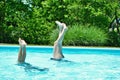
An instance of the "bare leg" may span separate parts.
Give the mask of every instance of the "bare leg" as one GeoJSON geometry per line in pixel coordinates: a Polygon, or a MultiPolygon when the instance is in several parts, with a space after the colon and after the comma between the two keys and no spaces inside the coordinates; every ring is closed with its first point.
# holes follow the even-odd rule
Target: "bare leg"
{"type": "Polygon", "coordinates": [[[59,34],[62,32],[63,28],[63,26],[61,22],[57,21],[54,22],[58,25],[59,29],[59,34]]]}
{"type": "Polygon", "coordinates": [[[19,41],[20,49],[18,56],[18,62],[23,63],[21,62],[25,62],[26,54],[26,42],[20,38],[19,37],[18,43],[19,41]]]}
{"type": "Polygon", "coordinates": [[[59,59],[64,58],[63,54],[62,53],[62,43],[64,36],[64,35],[67,30],[67,28],[65,24],[63,23],[58,22],[60,21],[56,21],[56,23],[59,27],[59,35],[57,39],[54,43],[54,53],[53,51],[54,54],[53,55],[54,59],[59,59]]]}

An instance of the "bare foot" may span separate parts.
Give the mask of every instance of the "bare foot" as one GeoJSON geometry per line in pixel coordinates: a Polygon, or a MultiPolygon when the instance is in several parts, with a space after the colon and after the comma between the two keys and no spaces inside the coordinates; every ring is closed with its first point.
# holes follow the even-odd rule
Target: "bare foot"
{"type": "Polygon", "coordinates": [[[54,22],[58,25],[58,26],[60,30],[60,32],[62,32],[63,26],[61,22],[57,21],[54,22]]]}
{"type": "Polygon", "coordinates": [[[68,28],[65,23],[62,23],[63,28],[66,32],[68,29],[68,28]]]}
{"type": "Polygon", "coordinates": [[[24,46],[28,44],[24,41],[24,39],[23,41],[20,37],[18,41],[21,46],[24,46]]]}

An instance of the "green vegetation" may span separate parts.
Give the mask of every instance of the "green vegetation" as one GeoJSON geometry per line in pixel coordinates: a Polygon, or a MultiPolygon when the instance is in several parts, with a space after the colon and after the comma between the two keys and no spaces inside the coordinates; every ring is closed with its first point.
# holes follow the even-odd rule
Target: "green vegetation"
{"type": "MultiPolygon", "coordinates": [[[[83,45],[95,45],[99,46],[102,45],[102,46],[106,44],[108,39],[108,36],[106,32],[105,34],[105,31],[98,28],[94,26],[90,26],[86,25],[82,26],[83,25],[73,25],[73,26],[69,28],[68,32],[66,33],[65,38],[63,42],[64,45],[78,45],[76,46],[83,45]]],[[[57,37],[58,33],[58,29],[57,29],[53,31],[50,38],[51,42],[52,44],[54,40],[55,41],[57,37]]]]}
{"type": "Polygon", "coordinates": [[[80,45],[101,46],[120,46],[120,36],[116,33],[112,32],[108,32],[108,28],[110,23],[114,17],[115,9],[117,9],[117,13],[118,17],[120,13],[120,9],[119,0],[1,0],[0,3],[0,43],[18,43],[18,38],[20,37],[24,39],[25,39],[28,44],[35,44],[48,45],[53,44],[53,43],[57,36],[56,34],[57,32],[56,27],[55,20],[58,20],[62,22],[65,22],[69,28],[69,29],[65,37],[63,44],[66,45],[80,45]]]}

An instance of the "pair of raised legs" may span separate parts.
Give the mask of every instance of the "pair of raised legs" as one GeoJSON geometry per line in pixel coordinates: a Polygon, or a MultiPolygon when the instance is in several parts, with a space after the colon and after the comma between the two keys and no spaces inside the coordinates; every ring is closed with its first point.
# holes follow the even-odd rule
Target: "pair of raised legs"
{"type": "Polygon", "coordinates": [[[23,40],[22,40],[20,37],[18,41],[20,46],[18,56],[18,62],[21,63],[25,62],[26,54],[26,47],[27,43],[23,40]]]}
{"type": "MultiPolygon", "coordinates": [[[[64,38],[65,33],[67,30],[68,29],[65,23],[62,23],[58,21],[56,21],[54,22],[58,25],[59,29],[59,34],[57,39],[54,43],[53,57],[52,59],[58,60],[64,58],[63,54],[62,53],[62,42],[64,38]]],[[[20,49],[20,50],[18,54],[18,62],[20,63],[25,62],[26,54],[26,47],[27,43],[23,40],[20,38],[19,37],[18,43],[19,41],[20,49]]]]}
{"type": "Polygon", "coordinates": [[[57,39],[54,43],[54,48],[53,55],[53,59],[57,59],[58,60],[64,58],[63,54],[62,53],[62,42],[64,38],[65,33],[67,30],[68,29],[65,23],[62,23],[58,21],[56,21],[54,22],[58,25],[59,29],[59,34],[57,39]]]}

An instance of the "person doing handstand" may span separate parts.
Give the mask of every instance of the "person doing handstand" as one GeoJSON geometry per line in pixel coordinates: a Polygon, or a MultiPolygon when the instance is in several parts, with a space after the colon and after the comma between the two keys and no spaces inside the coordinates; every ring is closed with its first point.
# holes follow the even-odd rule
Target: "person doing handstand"
{"type": "Polygon", "coordinates": [[[62,23],[58,21],[56,21],[54,22],[58,25],[59,29],[59,34],[57,39],[54,43],[53,57],[53,58],[50,59],[55,60],[60,60],[65,57],[64,56],[62,53],[62,42],[64,38],[65,33],[68,29],[65,23],[62,23]]]}
{"type": "Polygon", "coordinates": [[[31,64],[25,62],[26,56],[26,47],[27,43],[23,40],[22,40],[20,37],[18,41],[20,46],[19,50],[20,48],[18,55],[18,64],[19,66],[23,66],[25,70],[25,71],[29,71],[36,70],[41,72],[42,71],[48,71],[50,69],[46,68],[40,68],[36,66],[32,66],[31,64]]]}
{"type": "Polygon", "coordinates": [[[20,46],[20,47],[18,55],[18,62],[20,63],[24,63],[26,58],[26,47],[27,43],[23,40],[22,40],[20,37],[18,41],[20,46]]]}

